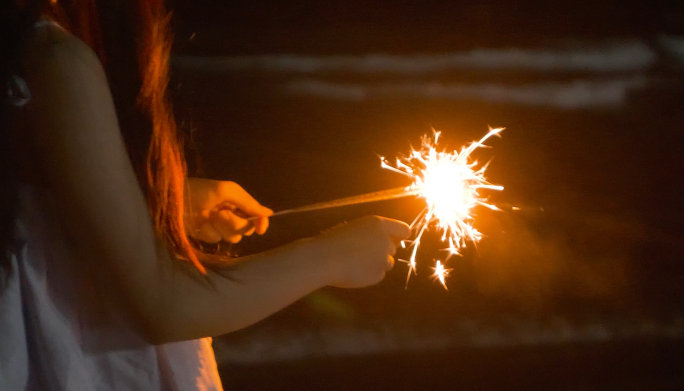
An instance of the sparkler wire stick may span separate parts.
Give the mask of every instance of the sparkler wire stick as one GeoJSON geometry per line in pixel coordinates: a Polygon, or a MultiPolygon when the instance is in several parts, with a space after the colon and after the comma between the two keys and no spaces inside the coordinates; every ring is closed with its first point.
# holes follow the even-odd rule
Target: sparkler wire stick
{"type": "MultiPolygon", "coordinates": [[[[412,189],[408,187],[395,188],[353,196],[303,206],[284,210],[276,212],[270,217],[303,212],[360,204],[394,199],[419,195],[420,191],[412,189]]],[[[260,217],[254,217],[247,219],[250,220],[256,219],[260,217]]]]}
{"type": "MultiPolygon", "coordinates": [[[[405,187],[389,189],[353,196],[312,204],[302,206],[275,212],[269,218],[285,215],[311,211],[329,209],[338,207],[356,205],[364,203],[383,201],[419,195],[421,191],[412,189],[405,187]]],[[[497,203],[493,205],[500,209],[509,209],[513,211],[528,210],[539,211],[543,211],[543,208],[531,206],[516,206],[516,204],[504,203],[497,203]]],[[[247,218],[247,220],[255,220],[261,218],[257,216],[247,218]]],[[[412,228],[422,215],[419,215],[411,226],[412,228]]]]}

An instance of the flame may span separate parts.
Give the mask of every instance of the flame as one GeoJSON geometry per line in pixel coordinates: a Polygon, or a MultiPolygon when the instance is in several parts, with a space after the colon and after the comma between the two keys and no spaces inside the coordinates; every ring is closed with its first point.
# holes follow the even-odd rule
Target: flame
{"type": "MultiPolygon", "coordinates": [[[[420,150],[412,150],[408,156],[398,158],[394,167],[381,157],[381,167],[410,177],[414,182],[405,191],[418,194],[426,203],[425,209],[419,214],[411,225],[412,230],[416,233],[415,238],[409,242],[412,248],[407,279],[407,285],[412,272],[416,275],[416,257],[422,236],[428,228],[435,227],[442,235],[441,240],[449,246],[445,249],[448,253],[444,263],[453,255],[460,255],[460,250],[465,247],[467,239],[475,243],[482,239],[482,235],[472,224],[474,219],[473,210],[476,206],[483,206],[493,210],[499,210],[496,206],[489,204],[479,193],[480,189],[493,190],[503,190],[503,186],[493,185],[486,180],[484,174],[488,164],[480,165],[469,156],[478,148],[486,147],[484,142],[492,136],[498,136],[504,128],[489,129],[488,133],[478,141],[462,147],[460,151],[441,152],[436,149],[441,132],[434,131],[434,141],[427,136],[423,136],[420,150]]],[[[437,261],[434,274],[446,288],[445,278],[450,269],[445,269],[441,261],[437,261]]]]}

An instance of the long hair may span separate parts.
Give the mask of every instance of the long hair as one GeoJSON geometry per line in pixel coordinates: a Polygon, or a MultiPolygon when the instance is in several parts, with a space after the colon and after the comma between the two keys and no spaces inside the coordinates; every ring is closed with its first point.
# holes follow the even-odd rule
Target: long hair
{"type": "MultiPolygon", "coordinates": [[[[204,274],[207,266],[217,268],[224,266],[227,258],[202,252],[192,244],[187,235],[184,222],[184,189],[187,172],[182,146],[167,91],[172,36],[169,28],[170,14],[165,8],[162,0],[121,1],[115,0],[33,0],[23,7],[16,6],[13,1],[4,1],[0,13],[0,80],[6,86],[13,75],[21,75],[20,63],[22,40],[41,15],[48,15],[90,46],[99,57],[107,75],[123,137],[140,185],[146,197],[156,236],[179,258],[188,261],[204,274]]],[[[12,245],[17,201],[18,163],[12,147],[14,141],[10,121],[14,107],[3,102],[0,112],[0,155],[9,157],[0,167],[0,250],[4,250],[0,259],[1,273],[5,277],[11,272],[8,248],[12,245]]]]}

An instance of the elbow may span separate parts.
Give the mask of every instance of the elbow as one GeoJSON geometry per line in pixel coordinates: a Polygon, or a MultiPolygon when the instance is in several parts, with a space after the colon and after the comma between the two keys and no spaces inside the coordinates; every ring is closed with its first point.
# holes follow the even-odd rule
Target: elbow
{"type": "Polygon", "coordinates": [[[173,310],[159,303],[153,307],[146,307],[141,306],[133,307],[133,313],[131,317],[130,325],[136,335],[146,342],[152,345],[160,345],[168,343],[175,342],[191,338],[184,338],[182,331],[177,327],[185,322],[180,321],[173,316],[173,310]]]}
{"type": "Polygon", "coordinates": [[[162,345],[167,343],[174,342],[178,341],[170,331],[166,328],[160,327],[140,326],[142,327],[137,327],[137,334],[146,342],[152,345],[162,345]]]}
{"type": "Polygon", "coordinates": [[[135,334],[137,335],[146,342],[152,345],[160,345],[172,342],[175,342],[179,340],[175,335],[174,330],[171,329],[168,322],[164,322],[160,319],[156,318],[135,316],[131,323],[135,334]]]}
{"type": "Polygon", "coordinates": [[[155,323],[153,324],[147,323],[143,325],[139,325],[136,329],[138,335],[146,342],[152,345],[161,345],[169,343],[201,338],[202,336],[189,333],[188,330],[177,327],[179,323],[170,321],[167,323],[155,323]]]}
{"type": "Polygon", "coordinates": [[[173,319],[167,316],[163,318],[155,317],[147,317],[137,322],[135,329],[137,334],[146,342],[152,345],[161,345],[174,342],[184,341],[230,333],[241,329],[256,322],[229,322],[224,320],[220,322],[220,326],[212,326],[212,321],[198,321],[196,317],[177,317],[173,319]]]}
{"type": "Polygon", "coordinates": [[[175,342],[191,340],[206,337],[212,336],[203,321],[198,321],[196,314],[189,313],[187,308],[181,308],[175,303],[166,302],[166,305],[162,303],[158,303],[156,307],[147,309],[143,311],[138,312],[139,316],[136,317],[135,326],[136,333],[146,342],[153,345],[160,345],[175,342]]]}

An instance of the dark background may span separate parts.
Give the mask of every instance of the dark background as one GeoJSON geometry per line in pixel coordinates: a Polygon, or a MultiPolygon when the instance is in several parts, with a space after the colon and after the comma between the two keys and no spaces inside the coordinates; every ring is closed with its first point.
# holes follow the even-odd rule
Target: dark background
{"type": "MultiPolygon", "coordinates": [[[[650,65],[630,70],[457,69],[421,75],[340,72],[303,74],[258,68],[208,69],[174,61],[172,81],[175,108],[189,141],[191,168],[201,176],[237,181],[264,204],[276,210],[404,185],[404,178],[379,168],[378,155],[397,156],[433,128],[443,131],[444,146],[454,149],[485,134],[488,126],[506,126],[502,139],[495,139],[476,156],[483,161],[494,157],[487,176],[506,190],[491,194],[492,201],[527,206],[518,212],[478,211],[477,226],[487,237],[450,263],[449,291],[427,278],[437,244],[427,240],[419,273],[405,290],[406,265],[399,263],[379,286],[358,290],[323,289],[253,327],[214,340],[216,355],[226,390],[300,389],[421,389],[684,390],[684,237],[682,204],[684,164],[683,63],[661,38],[684,36],[684,5],[653,2],[590,1],[558,2],[281,1],[249,2],[173,0],[176,58],[209,58],[287,54],[316,56],[387,54],[402,55],[459,53],[477,49],[573,50],[636,41],[656,56],[650,65]],[[519,86],[637,78],[643,82],[615,104],[576,107],[488,99],[377,95],[360,101],[291,93],[290,83],[309,78],[333,84],[374,86],[378,83],[427,83],[519,86]]],[[[422,209],[419,201],[408,199],[274,218],[266,236],[248,238],[231,250],[247,255],[315,234],[342,221],[372,213],[409,221],[422,209]]]]}

